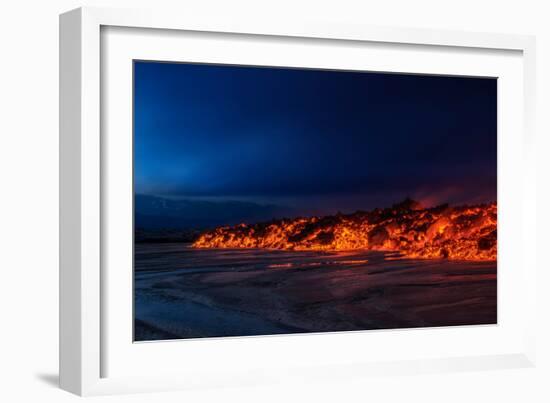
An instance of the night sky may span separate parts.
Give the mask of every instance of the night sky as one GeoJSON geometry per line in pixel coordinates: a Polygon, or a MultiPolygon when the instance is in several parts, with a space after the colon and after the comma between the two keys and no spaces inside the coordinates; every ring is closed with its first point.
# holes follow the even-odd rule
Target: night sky
{"type": "Polygon", "coordinates": [[[386,207],[409,196],[428,206],[443,203],[476,203],[496,200],[497,98],[497,83],[495,79],[468,78],[273,68],[143,62],[135,62],[134,166],[135,193],[182,199],[218,201],[241,201],[288,206],[306,214],[325,214],[386,207]]]}

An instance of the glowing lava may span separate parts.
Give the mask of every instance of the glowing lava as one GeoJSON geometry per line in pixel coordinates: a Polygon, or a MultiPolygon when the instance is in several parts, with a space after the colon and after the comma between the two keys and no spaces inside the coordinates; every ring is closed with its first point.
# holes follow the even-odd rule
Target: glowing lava
{"type": "Polygon", "coordinates": [[[337,251],[362,249],[367,250],[398,251],[407,257],[422,258],[444,258],[458,260],[496,260],[497,252],[497,203],[468,206],[451,207],[446,205],[423,209],[417,202],[408,199],[387,209],[376,209],[369,212],[359,211],[353,214],[276,220],[257,224],[241,224],[230,227],[222,227],[203,233],[192,245],[198,248],[266,248],[290,250],[308,250],[337,251]]]}

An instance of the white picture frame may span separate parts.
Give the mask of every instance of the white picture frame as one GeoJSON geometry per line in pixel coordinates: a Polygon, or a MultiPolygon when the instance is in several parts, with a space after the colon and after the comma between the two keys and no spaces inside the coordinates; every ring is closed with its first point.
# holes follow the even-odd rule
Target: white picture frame
{"type": "MultiPolygon", "coordinates": [[[[241,385],[310,379],[326,379],[384,373],[389,375],[415,373],[533,366],[535,362],[535,317],[524,312],[535,312],[536,267],[533,235],[535,231],[534,137],[535,41],[531,36],[342,25],[317,21],[217,20],[140,10],[81,8],[61,15],[60,20],[60,384],[63,389],[81,395],[89,395],[154,391],[223,385],[241,385]],[[505,287],[515,286],[524,310],[508,318],[500,315],[509,308],[501,296],[507,289],[499,286],[499,326],[429,330],[425,329],[324,335],[301,335],[151,343],[148,347],[136,346],[123,335],[129,329],[115,325],[128,319],[128,298],[109,298],[114,289],[129,294],[128,272],[111,270],[105,231],[109,231],[113,200],[128,200],[110,195],[109,176],[127,176],[128,164],[124,152],[128,144],[123,142],[124,135],[112,135],[114,126],[128,133],[128,105],[132,103],[127,80],[106,80],[102,75],[113,75],[139,54],[150,58],[174,60],[174,45],[189,31],[196,40],[216,32],[216,42],[229,42],[236,37],[278,43],[299,41],[302,48],[315,41],[333,51],[351,44],[361,50],[363,45],[393,46],[397,49],[391,63],[399,62],[399,53],[407,48],[426,53],[425,60],[437,61],[430,51],[448,53],[448,57],[431,70],[410,64],[402,71],[440,74],[489,75],[502,70],[508,96],[515,94],[517,99],[500,102],[499,115],[512,115],[509,120],[499,120],[499,131],[508,133],[499,144],[499,248],[507,245],[506,232],[521,244],[512,250],[499,251],[499,277],[501,262],[513,262],[522,269],[505,277],[505,287]],[[313,353],[320,348],[330,352],[337,345],[360,345],[369,337],[369,344],[378,343],[381,356],[367,359],[350,351],[319,357],[313,353]],[[133,371],[133,355],[139,355],[149,369],[163,363],[164,371],[133,371]],[[417,355],[407,355],[397,347],[389,356],[389,344],[402,345],[409,343],[420,346],[417,355]],[[109,160],[114,154],[122,157],[121,170],[115,171],[109,160]],[[445,344],[458,339],[464,340],[465,349],[452,349],[445,344]],[[112,111],[103,109],[107,103],[118,111],[116,121],[111,120],[112,111]],[[495,348],[491,349],[476,340],[492,340],[495,348]],[[294,351],[293,358],[281,356],[282,351],[294,351]],[[184,363],[172,358],[185,353],[184,363]],[[234,359],[230,368],[220,364],[234,359]],[[107,42],[106,33],[114,35],[107,42]],[[206,354],[214,348],[217,354],[206,354]],[[142,34],[138,41],[131,38],[142,34]]],[[[193,61],[232,61],[230,54],[209,56],[196,50],[211,46],[203,42],[198,47],[190,41],[187,48],[194,51],[193,61]]],[[[233,48],[239,63],[248,64],[246,43],[241,50],[233,48]]],[[[392,67],[382,63],[368,66],[372,69],[385,72],[392,67]]],[[[311,56],[305,63],[325,67],[324,61],[311,56]]],[[[281,60],[282,65],[293,64],[291,59],[281,60]]],[[[264,64],[272,65],[273,59],[265,58],[264,64]]],[[[120,231],[109,232],[110,240],[120,231]]]]}

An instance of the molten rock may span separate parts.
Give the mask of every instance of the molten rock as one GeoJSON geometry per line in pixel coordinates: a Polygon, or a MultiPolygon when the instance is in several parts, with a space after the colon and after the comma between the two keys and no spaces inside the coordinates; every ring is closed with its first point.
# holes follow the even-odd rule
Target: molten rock
{"type": "Polygon", "coordinates": [[[231,227],[222,227],[203,233],[192,245],[198,248],[266,248],[292,250],[313,250],[336,251],[362,249],[370,250],[397,251],[408,257],[421,258],[445,258],[459,260],[496,260],[497,250],[497,208],[496,203],[468,206],[450,207],[446,205],[430,208],[423,208],[416,202],[408,199],[389,208],[343,215],[274,220],[270,222],[253,224],[241,224],[231,227]]]}

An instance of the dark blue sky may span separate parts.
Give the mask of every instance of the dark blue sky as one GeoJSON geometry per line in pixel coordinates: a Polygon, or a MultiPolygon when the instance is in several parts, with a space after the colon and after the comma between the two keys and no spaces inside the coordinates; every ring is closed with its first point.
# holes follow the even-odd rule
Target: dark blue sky
{"type": "Polygon", "coordinates": [[[194,199],[221,200],[242,200],[291,206],[305,213],[326,213],[387,206],[409,195],[427,204],[496,201],[496,79],[488,79],[270,68],[143,62],[135,62],[135,193],[194,199]]]}

